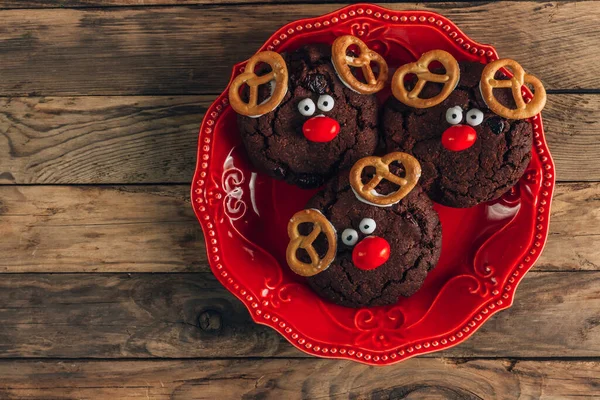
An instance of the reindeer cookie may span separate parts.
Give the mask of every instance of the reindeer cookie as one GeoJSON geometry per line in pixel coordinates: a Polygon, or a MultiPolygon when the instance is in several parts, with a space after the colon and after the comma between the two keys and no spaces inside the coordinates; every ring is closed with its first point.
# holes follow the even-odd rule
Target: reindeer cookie
{"type": "Polygon", "coordinates": [[[457,62],[450,54],[440,50],[425,53],[419,61],[399,67],[392,80],[393,95],[384,106],[382,128],[386,151],[404,151],[418,158],[423,169],[420,184],[432,200],[448,206],[463,208],[498,198],[515,184],[523,174],[531,158],[532,128],[529,122],[523,119],[539,114],[545,103],[546,95],[543,87],[537,78],[526,74],[518,64],[511,60],[499,60],[487,65],[471,62],[457,62]],[[521,88],[524,83],[532,84],[534,91],[534,100],[526,104],[521,95],[521,88]],[[445,72],[428,70],[429,64],[435,60],[443,65],[445,72]],[[509,80],[497,72],[502,67],[508,67],[515,76],[509,80]],[[406,78],[412,76],[417,78],[410,81],[406,78]]]}
{"type": "Polygon", "coordinates": [[[311,199],[305,209],[295,214],[288,225],[290,240],[287,251],[288,264],[293,271],[307,278],[309,285],[321,296],[337,304],[354,307],[394,304],[400,296],[410,296],[420,288],[427,274],[437,263],[441,248],[441,225],[432,202],[416,183],[419,173],[418,162],[408,154],[393,153],[382,157],[369,157],[359,160],[351,171],[346,170],[330,181],[325,188],[311,199]]]}
{"type": "Polygon", "coordinates": [[[272,52],[257,53],[247,64],[246,71],[235,79],[230,88],[230,104],[239,113],[238,124],[242,139],[251,161],[257,169],[273,177],[304,188],[314,188],[321,185],[341,169],[350,167],[355,161],[374,152],[378,142],[378,107],[374,93],[382,89],[387,78],[387,66],[381,56],[371,51],[359,39],[349,36],[342,36],[331,46],[317,45],[304,47],[283,56],[272,52]],[[347,49],[354,44],[361,53],[355,56],[347,49]],[[378,68],[372,69],[372,63],[378,63],[378,68]]]}

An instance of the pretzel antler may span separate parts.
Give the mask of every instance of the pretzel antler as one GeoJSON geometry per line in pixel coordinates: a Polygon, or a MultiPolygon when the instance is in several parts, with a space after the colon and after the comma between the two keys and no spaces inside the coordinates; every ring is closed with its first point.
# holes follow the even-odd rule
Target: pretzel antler
{"type": "Polygon", "coordinates": [[[393,152],[382,157],[374,156],[366,157],[361,159],[355,163],[350,172],[350,184],[356,196],[361,200],[370,204],[381,207],[387,207],[399,202],[403,198],[415,187],[421,175],[421,168],[419,163],[416,158],[406,153],[398,152],[393,152]],[[386,195],[378,194],[375,189],[380,182],[385,179],[399,186],[399,190],[386,195]],[[400,162],[403,166],[405,170],[405,177],[403,178],[396,175],[391,172],[389,167],[392,162],[400,162]],[[362,172],[367,167],[374,167],[376,171],[374,176],[364,185],[362,181],[362,172]]]}
{"type": "Polygon", "coordinates": [[[483,70],[480,83],[480,89],[484,100],[489,109],[498,115],[510,119],[523,119],[530,118],[539,113],[545,105],[546,101],[546,92],[540,80],[534,76],[527,74],[517,62],[511,59],[501,59],[490,63],[483,70]],[[494,88],[510,88],[517,108],[513,109],[507,107],[498,102],[493,93],[494,88]],[[534,98],[527,104],[522,94],[522,88],[525,83],[531,84],[534,89],[534,98]],[[494,78],[500,68],[505,68],[509,67],[513,74],[512,78],[505,80],[500,80],[494,78]]]}
{"type": "Polygon", "coordinates": [[[257,117],[272,111],[280,104],[288,90],[288,72],[284,58],[276,52],[266,51],[260,52],[251,57],[245,68],[245,72],[237,76],[231,84],[229,91],[229,97],[230,103],[233,109],[240,114],[252,117],[257,117]],[[271,95],[268,99],[258,105],[258,89],[260,85],[272,83],[270,82],[274,82],[271,95]],[[259,76],[254,72],[256,65],[260,62],[267,64],[271,67],[271,72],[264,75],[259,76]],[[249,85],[249,99],[247,103],[243,101],[240,95],[240,89],[243,84],[249,85]]]}
{"type": "Polygon", "coordinates": [[[290,239],[286,252],[286,259],[289,266],[296,274],[303,276],[313,276],[327,269],[335,257],[337,249],[337,241],[335,228],[320,211],[313,209],[308,209],[300,211],[293,215],[288,224],[288,235],[290,239]],[[328,245],[328,251],[321,260],[313,244],[321,233],[325,234],[328,245]],[[301,235],[298,228],[301,223],[310,223],[314,226],[312,230],[307,236],[301,235]],[[297,254],[298,249],[304,249],[310,257],[311,263],[302,262],[298,259],[297,254]]]}
{"type": "Polygon", "coordinates": [[[458,63],[454,57],[448,52],[441,50],[432,50],[422,55],[420,59],[415,62],[403,65],[397,70],[392,79],[392,92],[395,98],[406,105],[417,108],[427,108],[432,107],[444,101],[451,93],[459,82],[460,74],[458,63]],[[425,86],[427,82],[443,83],[444,85],[440,93],[432,98],[424,99],[418,97],[425,86]],[[412,74],[416,75],[418,79],[414,88],[409,92],[405,86],[405,78],[407,74],[412,74]],[[440,62],[444,67],[446,71],[444,74],[437,74],[430,71],[428,67],[434,61],[440,62]]]}
{"type": "Polygon", "coordinates": [[[347,35],[336,38],[332,46],[332,62],[337,73],[344,84],[350,89],[362,94],[373,94],[378,92],[384,88],[388,75],[388,68],[387,63],[381,55],[370,49],[363,41],[356,37],[351,35],[347,35]],[[360,68],[364,76],[366,83],[359,81],[353,74],[349,66],[360,68]],[[356,57],[347,55],[347,50],[351,45],[355,45],[360,49],[360,54],[356,57]],[[379,66],[379,72],[376,77],[371,65],[372,61],[379,66]]]}

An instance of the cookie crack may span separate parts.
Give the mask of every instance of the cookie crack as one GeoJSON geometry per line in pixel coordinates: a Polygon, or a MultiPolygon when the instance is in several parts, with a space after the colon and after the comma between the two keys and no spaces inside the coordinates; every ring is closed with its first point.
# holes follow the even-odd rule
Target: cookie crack
{"type": "Polygon", "coordinates": [[[257,134],[263,137],[263,147],[261,150],[261,152],[265,158],[271,162],[276,165],[280,165],[284,171],[282,179],[286,179],[290,168],[288,164],[280,160],[277,160],[271,157],[268,153],[271,147],[269,141],[269,137],[261,134],[257,126],[256,130],[257,134]]]}
{"type": "Polygon", "coordinates": [[[385,293],[385,290],[390,286],[394,284],[400,284],[404,282],[405,277],[407,273],[410,269],[414,268],[414,266],[409,268],[402,272],[402,276],[399,279],[395,280],[390,280],[384,284],[381,288],[379,292],[379,295],[371,299],[370,304],[372,304],[376,303],[379,299],[383,297],[385,293]]]}
{"type": "Polygon", "coordinates": [[[398,279],[393,279],[389,281],[384,284],[379,292],[379,296],[373,298],[370,302],[370,304],[374,304],[381,298],[385,295],[385,290],[390,286],[394,284],[401,284],[405,282],[406,276],[408,272],[418,267],[420,263],[424,256],[425,255],[421,255],[414,261],[413,265],[403,271],[401,277],[398,279]]]}
{"type": "Polygon", "coordinates": [[[346,91],[348,89],[344,89],[343,88],[342,93],[345,99],[345,103],[356,112],[356,121],[358,126],[361,130],[365,129],[365,123],[364,119],[362,115],[362,109],[354,104],[352,102],[346,91]]]}
{"type": "Polygon", "coordinates": [[[347,296],[342,292],[336,289],[330,284],[325,286],[320,286],[321,289],[325,291],[326,290],[328,290],[336,294],[343,301],[348,301],[347,296]]]}
{"type": "MultiPolygon", "coordinates": [[[[269,151],[271,147],[270,140],[271,137],[263,134],[260,130],[257,122],[256,122],[254,131],[258,135],[263,137],[263,147],[261,152],[265,158],[271,162],[276,165],[280,165],[284,171],[282,179],[287,179],[290,169],[289,164],[284,162],[283,160],[277,160],[269,155],[269,151]]],[[[293,97],[290,95],[288,99],[283,101],[273,112],[273,115],[269,122],[270,128],[273,135],[282,136],[275,128],[275,124],[279,114],[279,112],[283,106],[292,101],[293,97]]]]}
{"type": "Polygon", "coordinates": [[[342,268],[341,268],[343,272],[346,276],[348,280],[352,285],[356,287],[357,285],[354,280],[351,276],[347,269],[342,266],[342,268]]]}
{"type": "Polygon", "coordinates": [[[339,190],[335,196],[332,196],[332,199],[324,205],[323,209],[323,213],[329,218],[330,214],[330,211],[333,205],[337,202],[339,197],[344,194],[350,191],[351,190],[351,186],[347,186],[340,190],[339,190]]]}

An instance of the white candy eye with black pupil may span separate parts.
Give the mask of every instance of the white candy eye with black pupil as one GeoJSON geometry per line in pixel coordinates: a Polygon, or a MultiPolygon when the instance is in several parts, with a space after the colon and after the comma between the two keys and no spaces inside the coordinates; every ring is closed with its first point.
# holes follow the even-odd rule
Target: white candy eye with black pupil
{"type": "Polygon", "coordinates": [[[483,122],[484,116],[483,112],[478,109],[474,108],[470,110],[469,110],[466,115],[466,121],[469,125],[473,126],[477,126],[481,124],[483,122]]]}
{"type": "Polygon", "coordinates": [[[363,218],[360,223],[359,228],[362,233],[367,235],[371,234],[375,231],[376,227],[376,224],[374,220],[370,218],[363,218]]]}
{"type": "Polygon", "coordinates": [[[349,246],[353,246],[357,243],[358,239],[358,234],[356,230],[350,228],[346,228],[342,233],[342,241],[345,245],[349,246]]]}
{"type": "Polygon", "coordinates": [[[446,119],[449,124],[455,125],[459,124],[462,120],[463,118],[463,114],[462,110],[459,106],[455,106],[448,109],[446,113],[446,119]]]}
{"type": "Polygon", "coordinates": [[[312,99],[308,98],[301,100],[298,104],[298,109],[301,115],[306,116],[312,116],[314,113],[316,109],[315,105],[312,99]]]}
{"type": "Polygon", "coordinates": [[[325,94],[320,96],[317,102],[317,107],[322,111],[327,112],[332,110],[334,106],[335,102],[333,98],[329,95],[325,94]]]}

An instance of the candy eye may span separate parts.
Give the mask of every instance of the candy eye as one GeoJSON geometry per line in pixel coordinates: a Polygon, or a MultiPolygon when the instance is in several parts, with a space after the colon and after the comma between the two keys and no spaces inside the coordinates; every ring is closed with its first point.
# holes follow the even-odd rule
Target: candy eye
{"type": "Polygon", "coordinates": [[[376,224],[374,220],[370,218],[365,218],[361,220],[359,227],[361,232],[365,234],[370,234],[374,232],[376,228],[376,224]]]}
{"type": "Polygon", "coordinates": [[[462,121],[463,115],[462,109],[458,106],[456,106],[448,109],[446,113],[446,119],[449,124],[456,125],[460,123],[462,121]]]}
{"type": "Polygon", "coordinates": [[[484,116],[483,112],[478,109],[474,108],[470,110],[469,110],[466,115],[466,121],[469,125],[473,126],[477,126],[481,124],[483,122],[484,116]]]}
{"type": "Polygon", "coordinates": [[[333,98],[329,95],[325,94],[320,96],[317,103],[317,107],[322,111],[327,112],[332,110],[334,106],[335,102],[333,98]]]}
{"type": "Polygon", "coordinates": [[[350,246],[354,246],[357,243],[358,239],[358,234],[356,230],[350,228],[346,228],[342,233],[342,242],[346,245],[350,246]]]}
{"type": "Polygon", "coordinates": [[[304,116],[312,116],[314,113],[316,109],[315,105],[312,99],[308,98],[301,100],[298,104],[298,109],[300,113],[304,116]]]}

